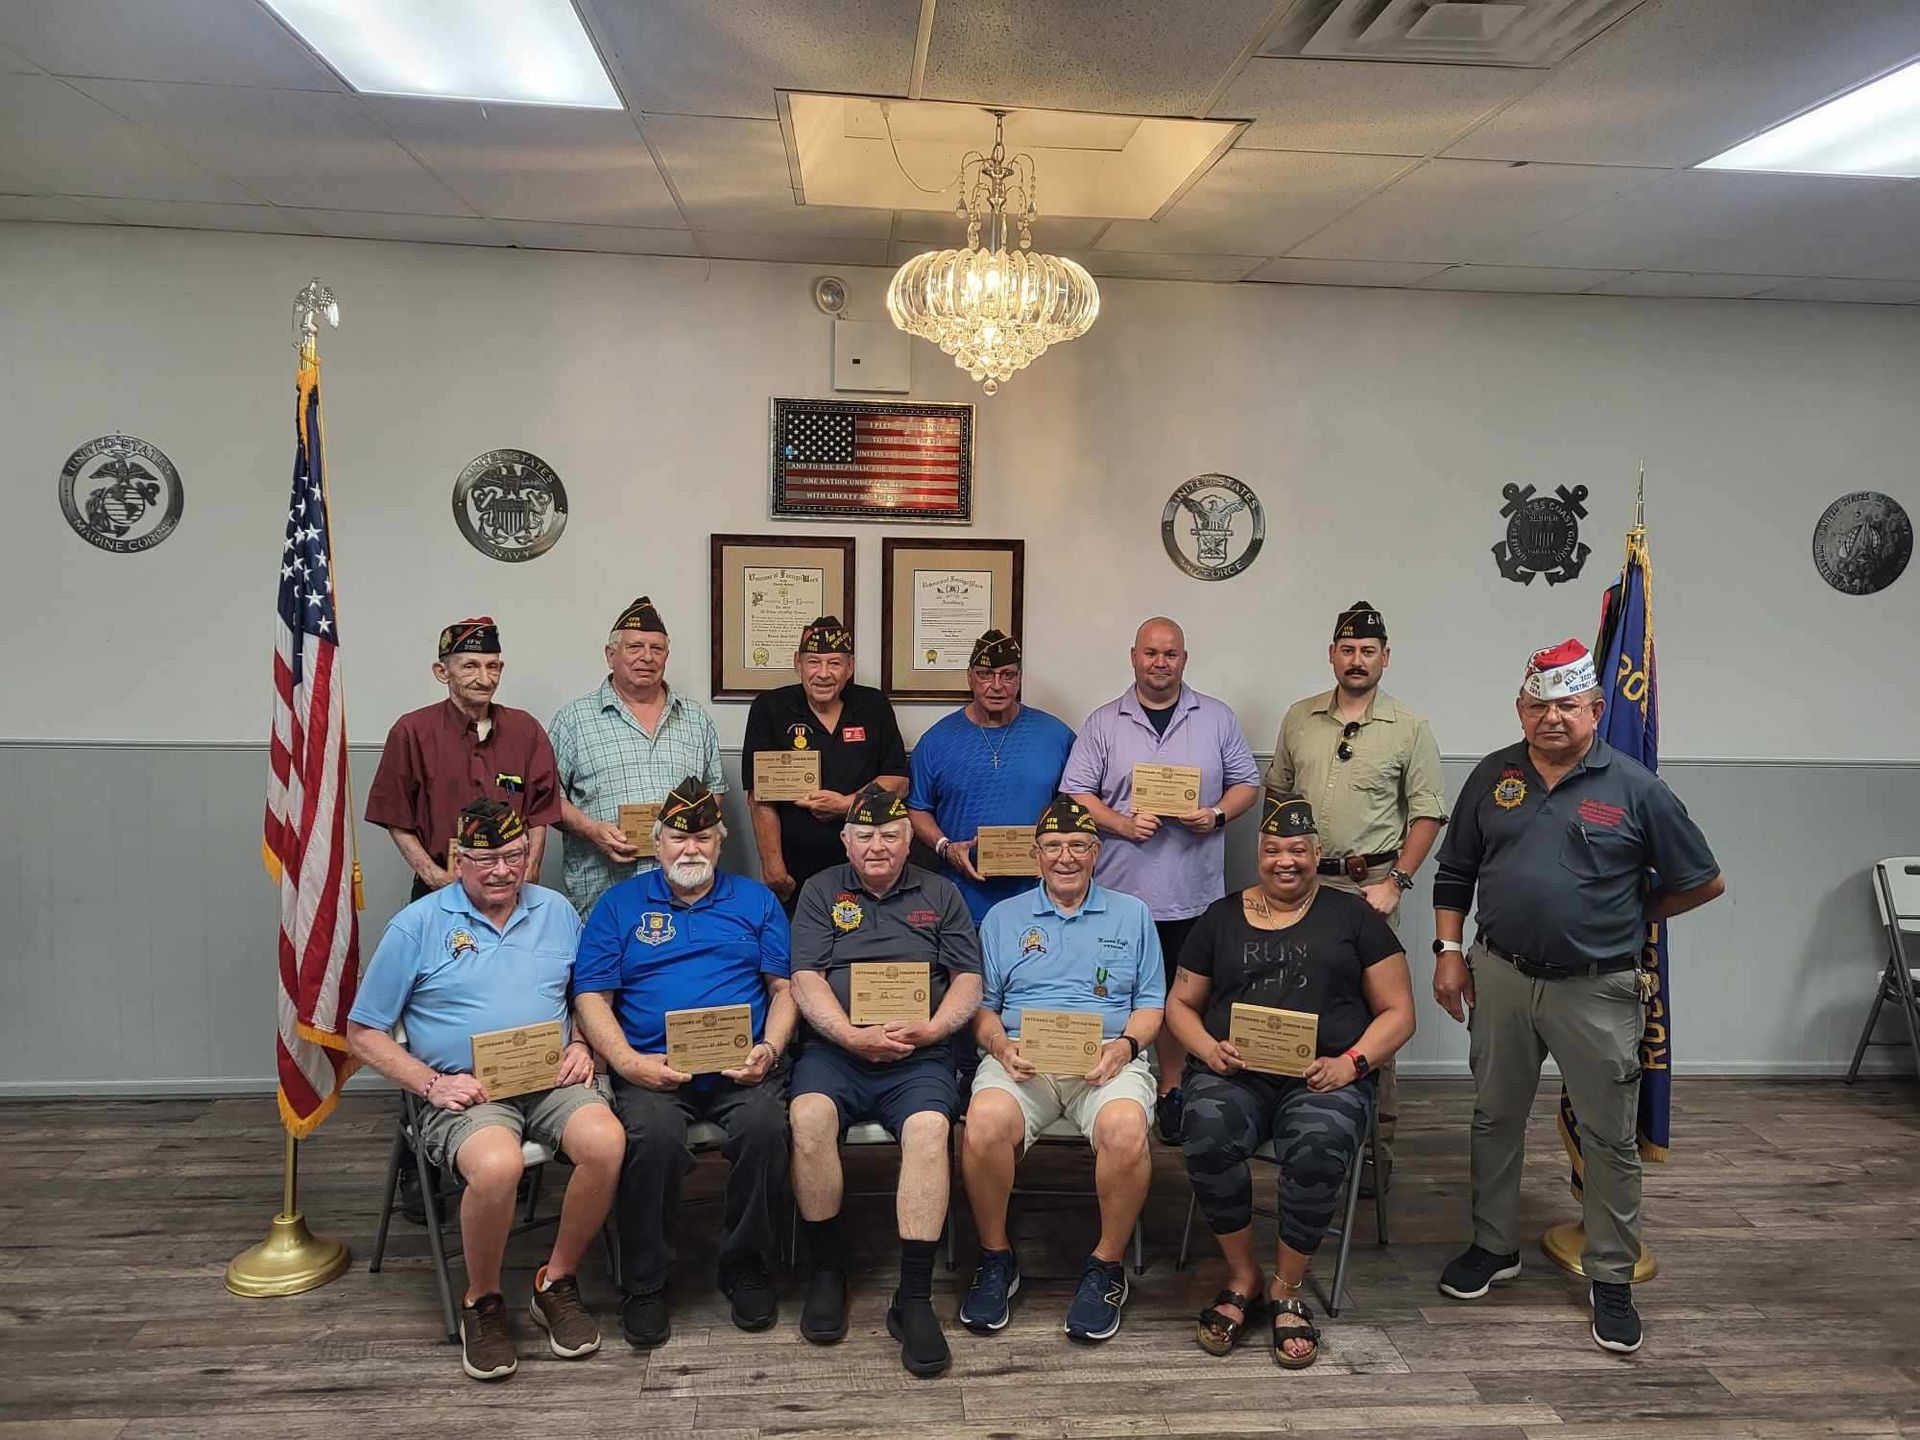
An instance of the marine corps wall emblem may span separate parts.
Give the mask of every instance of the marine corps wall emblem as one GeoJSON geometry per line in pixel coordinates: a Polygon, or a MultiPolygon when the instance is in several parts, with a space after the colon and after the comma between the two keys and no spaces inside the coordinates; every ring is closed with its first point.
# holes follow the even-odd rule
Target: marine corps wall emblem
{"type": "Polygon", "coordinates": [[[1580,541],[1578,522],[1588,516],[1583,504],[1589,493],[1587,486],[1557,487],[1555,496],[1535,496],[1535,487],[1507,484],[1502,491],[1506,503],[1499,513],[1509,521],[1505,540],[1491,547],[1501,574],[1509,580],[1529,585],[1535,574],[1543,574],[1550,586],[1577,579],[1591,550],[1580,541]]]}
{"type": "Polygon", "coordinates": [[[1905,509],[1887,494],[1862,490],[1843,495],[1826,508],[1816,525],[1812,545],[1814,562],[1822,578],[1835,590],[1852,595],[1869,595],[1889,587],[1903,573],[1913,549],[1913,525],[1905,509]]]}
{"type": "Polygon", "coordinates": [[[134,437],[116,434],[93,439],[71,453],[61,471],[58,485],[61,508],[72,530],[87,542],[111,553],[136,553],[156,547],[172,533],[181,518],[185,495],[177,469],[166,455],[150,443],[134,437]]]}
{"type": "Polygon", "coordinates": [[[452,506],[460,531],[477,551],[505,562],[527,561],[545,553],[557,542],[566,525],[568,510],[565,488],[554,470],[538,457],[521,449],[499,449],[480,454],[461,471],[453,489],[452,506]]]}
{"type": "Polygon", "coordinates": [[[1249,567],[1258,554],[1264,539],[1264,513],[1257,495],[1241,481],[1225,474],[1209,473],[1192,478],[1176,488],[1164,506],[1161,527],[1164,547],[1175,566],[1196,579],[1215,581],[1231,578],[1249,567]]]}

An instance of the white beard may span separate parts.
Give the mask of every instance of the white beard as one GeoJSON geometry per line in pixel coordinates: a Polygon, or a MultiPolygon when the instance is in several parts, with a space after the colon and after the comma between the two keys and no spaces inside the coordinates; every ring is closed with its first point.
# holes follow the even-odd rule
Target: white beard
{"type": "Polygon", "coordinates": [[[669,866],[667,872],[670,882],[677,887],[687,890],[697,889],[707,884],[714,874],[714,866],[710,860],[697,856],[684,856],[669,866]]]}

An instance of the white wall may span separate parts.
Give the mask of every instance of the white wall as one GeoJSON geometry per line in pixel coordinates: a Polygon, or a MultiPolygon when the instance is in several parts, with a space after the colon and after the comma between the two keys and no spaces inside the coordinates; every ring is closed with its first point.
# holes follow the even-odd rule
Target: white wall
{"type": "MultiPolygon", "coordinates": [[[[1907,308],[1106,282],[1100,323],[987,399],[930,347],[915,345],[916,396],[979,402],[978,535],[1028,537],[1027,637],[1032,698],[1072,720],[1120,689],[1134,622],[1163,609],[1188,626],[1193,682],[1233,703],[1256,749],[1267,748],[1286,702],[1324,682],[1324,637],[1339,606],[1361,594],[1385,608],[1396,642],[1390,686],[1430,715],[1447,754],[1478,754],[1512,734],[1510,698],[1527,650],[1572,635],[1591,638],[1599,592],[1617,567],[1636,463],[1647,463],[1668,754],[1686,756],[1900,757],[1913,754],[1910,645],[1920,614],[1920,573],[1871,599],[1829,591],[1809,562],[1810,528],[1828,500],[1851,488],[1884,488],[1920,514],[1920,407],[1913,402],[1920,315],[1907,308]],[[1159,511],[1173,486],[1205,469],[1234,473],[1262,495],[1270,534],[1254,568],[1227,584],[1187,579],[1161,553],[1159,511]],[[1494,570],[1502,485],[1588,485],[1593,556],[1579,584],[1519,588],[1494,570]]],[[[341,296],[345,326],[322,339],[346,669],[355,736],[375,741],[398,711],[428,700],[432,637],[444,620],[485,609],[502,621],[510,666],[506,698],[544,715],[596,681],[606,625],[634,593],[651,592],[676,634],[675,682],[706,695],[707,534],[717,530],[850,530],[859,537],[859,627],[877,635],[880,527],[771,524],[765,510],[768,397],[829,393],[829,322],[809,304],[810,268],[128,229],[0,224],[0,420],[13,504],[0,538],[2,737],[252,740],[264,726],[269,600],[291,455],[290,298],[315,273],[341,296]],[[55,476],[72,447],[115,428],[147,437],[173,457],[187,484],[186,515],[172,539],[141,556],[108,556],[67,532],[55,502],[55,476]],[[474,553],[453,528],[452,478],[472,456],[499,445],[532,449],[558,468],[571,498],[569,531],[544,559],[507,566],[474,553]]],[[[857,313],[876,316],[883,272],[854,271],[857,313]]],[[[718,708],[723,742],[737,743],[745,705],[718,708]]],[[[910,737],[941,712],[904,707],[910,737]]]]}

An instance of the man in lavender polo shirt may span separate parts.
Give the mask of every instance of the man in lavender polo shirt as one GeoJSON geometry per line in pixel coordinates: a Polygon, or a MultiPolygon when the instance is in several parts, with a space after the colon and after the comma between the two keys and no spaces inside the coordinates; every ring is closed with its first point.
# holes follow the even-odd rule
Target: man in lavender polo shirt
{"type": "MultiPolygon", "coordinates": [[[[1131,653],[1135,684],[1086,719],[1068,759],[1059,788],[1087,807],[1105,838],[1094,874],[1098,885],[1136,896],[1147,903],[1156,924],[1169,985],[1192,922],[1224,892],[1224,831],[1228,822],[1255,803],[1260,793],[1260,773],[1231,709],[1221,701],[1193,690],[1182,682],[1188,656],[1181,627],[1166,617],[1153,617],[1138,628],[1131,653]],[[1140,762],[1198,767],[1201,776],[1198,809],[1176,816],[1134,815],[1131,799],[1132,768],[1140,762]]],[[[1182,1110],[1179,1086],[1186,1052],[1164,1027],[1154,1045],[1159,1068],[1156,1118],[1164,1141],[1179,1144],[1182,1110]]]]}

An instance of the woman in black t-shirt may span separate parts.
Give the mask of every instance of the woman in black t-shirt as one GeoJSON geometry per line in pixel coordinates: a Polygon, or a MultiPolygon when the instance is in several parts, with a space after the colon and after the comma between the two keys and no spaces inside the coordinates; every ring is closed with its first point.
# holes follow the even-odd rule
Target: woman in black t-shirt
{"type": "Polygon", "coordinates": [[[1309,803],[1268,793],[1261,822],[1256,885],[1215,902],[1197,921],[1182,951],[1166,1007],[1166,1025],[1188,1050],[1184,1151],[1194,1193],[1227,1261],[1226,1286],[1200,1318],[1197,1340],[1211,1354],[1226,1355],[1261,1311],[1270,1309],[1275,1360],[1284,1368],[1301,1369],[1317,1360],[1319,1333],[1299,1295],[1312,1255],[1325,1235],[1368,1122],[1376,1069],[1414,1033],[1414,1011],[1404,947],[1363,898],[1319,885],[1320,848],[1309,803]],[[1303,1078],[1252,1071],[1228,1037],[1235,1002],[1317,1015],[1316,1053],[1303,1078]],[[1279,1240],[1272,1283],[1263,1290],[1252,1234],[1250,1155],[1270,1139],[1279,1162],[1279,1240]]]}

